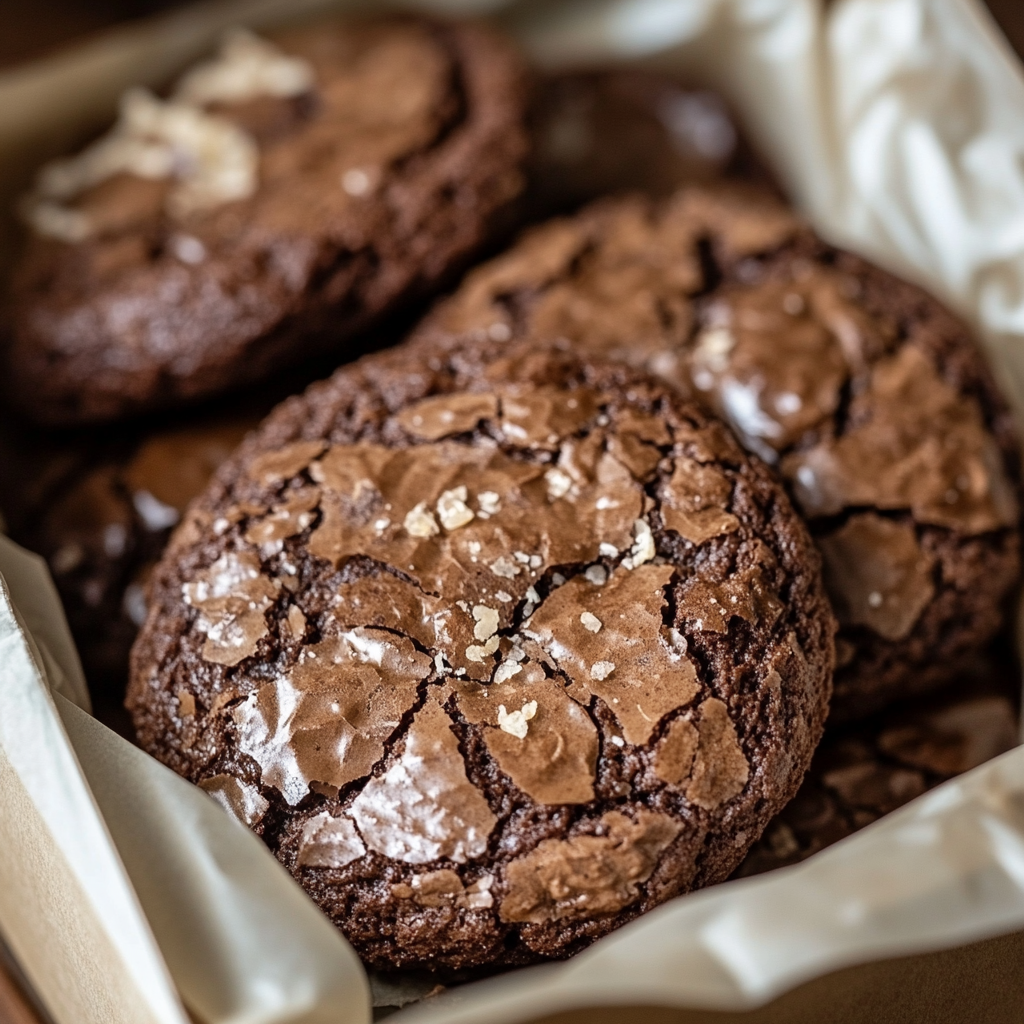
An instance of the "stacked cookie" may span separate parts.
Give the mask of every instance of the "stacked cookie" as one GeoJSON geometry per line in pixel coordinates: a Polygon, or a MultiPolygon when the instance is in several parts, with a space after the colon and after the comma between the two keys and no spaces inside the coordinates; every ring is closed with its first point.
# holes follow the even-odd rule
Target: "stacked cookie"
{"type": "Polygon", "coordinates": [[[79,424],[216,396],[216,409],[172,414],[40,471],[16,522],[54,569],[95,678],[114,680],[136,627],[127,700],[138,742],[253,828],[372,966],[459,974],[564,957],[674,895],[801,858],[1013,743],[1011,685],[989,692],[968,674],[1000,630],[1019,570],[1017,450],[1010,418],[965,328],[927,294],[820,240],[767,190],[705,182],[751,165],[719,101],[650,76],[618,72],[551,79],[526,103],[525,75],[510,44],[477,25],[403,19],[323,23],[266,39],[235,34],[217,58],[184,75],[166,100],[133,93],[113,130],[77,157],[45,170],[24,206],[33,234],[15,283],[10,375],[41,421],[79,424]],[[503,254],[479,266],[396,347],[367,356],[285,400],[235,448],[261,401],[230,413],[222,396],[316,354],[344,363],[368,344],[362,331],[437,288],[513,223],[636,182],[649,194],[608,199],[532,229],[503,254]]]}

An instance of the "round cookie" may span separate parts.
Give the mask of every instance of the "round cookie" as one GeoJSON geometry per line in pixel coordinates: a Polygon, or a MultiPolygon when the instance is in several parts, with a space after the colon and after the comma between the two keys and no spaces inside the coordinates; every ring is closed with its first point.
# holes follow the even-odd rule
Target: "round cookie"
{"type": "Polygon", "coordinates": [[[418,361],[405,349],[370,357],[283,404],[224,467],[177,531],[152,579],[150,615],[133,650],[128,705],[144,748],[213,794],[257,831],[370,964],[379,968],[470,969],[563,957],[672,896],[728,877],[771,817],[794,795],[822,732],[830,687],[834,628],[811,539],[770,472],[746,456],[724,428],[656,382],[613,365],[583,364],[567,353],[510,350],[507,361],[476,373],[492,343],[484,340],[418,361]]]}
{"type": "Polygon", "coordinates": [[[586,356],[614,358],[653,370],[727,419],[745,446],[779,468],[824,555],[826,583],[840,622],[833,713],[839,718],[857,717],[900,697],[939,686],[961,670],[999,630],[1019,570],[1018,453],[1010,416],[966,327],[922,290],[825,243],[772,198],[757,191],[721,188],[688,188],[661,204],[638,198],[609,201],[530,231],[511,251],[472,272],[455,295],[439,305],[417,330],[414,343],[434,350],[488,330],[499,351],[502,338],[542,345],[570,344],[586,356]]]}
{"type": "Polygon", "coordinates": [[[13,281],[12,337],[6,359],[11,393],[35,419],[58,424],[106,419],[238,388],[318,352],[344,356],[353,336],[402,304],[441,286],[477,249],[504,228],[524,183],[526,86],[520,59],[509,42],[481,25],[410,18],[322,21],[263,40],[245,31],[228,36],[219,55],[182,76],[166,102],[140,89],[125,94],[116,127],[79,155],[44,167],[23,206],[30,236],[13,281]]]}
{"type": "Polygon", "coordinates": [[[88,680],[95,708],[102,713],[112,706],[122,712],[130,648],[146,614],[146,582],[172,531],[190,503],[205,487],[211,475],[260,419],[255,412],[233,410],[230,414],[206,418],[182,427],[83,437],[72,443],[33,444],[35,437],[20,436],[19,447],[37,448],[38,463],[11,475],[4,496],[10,537],[47,560],[88,680]],[[8,512],[6,501],[9,492],[22,500],[8,512]]]}

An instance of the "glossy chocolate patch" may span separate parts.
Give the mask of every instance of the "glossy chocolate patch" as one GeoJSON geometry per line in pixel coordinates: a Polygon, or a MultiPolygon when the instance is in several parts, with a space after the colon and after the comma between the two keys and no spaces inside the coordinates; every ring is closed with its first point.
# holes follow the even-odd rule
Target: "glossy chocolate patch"
{"type": "Polygon", "coordinates": [[[824,581],[841,625],[864,625],[889,640],[898,640],[907,636],[935,593],[933,575],[935,560],[921,548],[912,525],[883,518],[873,513],[865,513],[851,517],[839,530],[818,539],[823,558],[824,581]]]}
{"type": "Polygon", "coordinates": [[[469,782],[450,718],[438,704],[430,700],[416,715],[406,736],[403,754],[384,775],[371,779],[352,804],[350,811],[368,847],[388,857],[412,864],[422,864],[444,857],[460,863],[479,857],[486,851],[488,838],[497,821],[482,794],[469,782]]]}
{"type": "Polygon", "coordinates": [[[328,868],[341,868],[365,855],[366,848],[355,829],[353,822],[348,817],[335,817],[326,811],[318,814],[305,823],[302,832],[297,861],[301,867],[328,868]]]}
{"type": "Polygon", "coordinates": [[[509,893],[501,902],[499,913],[503,921],[539,923],[576,918],[595,918],[617,912],[635,901],[640,895],[640,887],[652,874],[661,855],[681,831],[683,826],[668,816],[640,809],[634,821],[618,811],[607,812],[600,820],[603,834],[578,836],[565,840],[544,840],[529,854],[511,863],[504,874],[509,893]]]}
{"type": "Polygon", "coordinates": [[[588,713],[570,697],[562,683],[547,677],[541,666],[532,662],[506,661],[495,673],[503,681],[486,684],[467,684],[456,687],[459,709],[469,722],[486,725],[485,740],[488,749],[500,768],[521,789],[539,803],[552,804],[586,803],[594,798],[594,784],[598,747],[597,730],[588,713]],[[532,706],[532,713],[518,729],[507,724],[507,715],[532,706]]]}
{"type": "Polygon", "coordinates": [[[399,729],[403,716],[415,703],[418,685],[434,669],[431,660],[416,649],[410,640],[387,631],[360,627],[304,648],[294,669],[261,687],[231,711],[238,730],[239,748],[259,762],[265,784],[275,786],[293,806],[300,801],[313,781],[339,787],[368,774],[383,754],[385,740],[399,729]]]}
{"type": "Polygon", "coordinates": [[[208,661],[233,667],[255,653],[259,641],[269,634],[265,613],[279,594],[280,583],[262,574],[260,559],[248,552],[228,552],[183,588],[185,602],[201,612],[196,626],[207,636],[202,655],[208,661]]]}
{"type": "Polygon", "coordinates": [[[1017,524],[1017,503],[994,441],[987,432],[976,403],[959,395],[938,373],[931,361],[916,347],[909,345],[873,366],[868,389],[852,398],[848,417],[853,426],[838,438],[824,440],[810,449],[786,457],[782,472],[792,481],[796,500],[809,517],[833,515],[848,507],[871,506],[886,510],[908,509],[919,522],[941,526],[971,535],[1017,524]]]}
{"type": "Polygon", "coordinates": [[[670,712],[689,703],[699,690],[696,671],[685,650],[685,641],[672,636],[663,624],[662,611],[666,604],[665,589],[675,573],[671,566],[644,565],[634,570],[617,570],[603,586],[578,576],[553,592],[533,616],[525,633],[546,649],[560,668],[578,685],[606,702],[622,727],[627,742],[646,743],[660,719],[670,712]]]}

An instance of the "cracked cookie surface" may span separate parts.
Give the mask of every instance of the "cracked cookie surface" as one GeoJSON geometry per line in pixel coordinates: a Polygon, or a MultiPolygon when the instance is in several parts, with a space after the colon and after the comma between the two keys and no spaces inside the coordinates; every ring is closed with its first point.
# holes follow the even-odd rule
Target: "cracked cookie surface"
{"type": "Polygon", "coordinates": [[[329,352],[344,357],[354,335],[402,304],[436,289],[500,229],[522,187],[526,152],[525,71],[511,43],[481,24],[412,18],[321,21],[262,39],[243,32],[228,37],[218,55],[183,75],[166,100],[137,89],[125,94],[116,126],[77,156],[45,166],[23,204],[30,234],[12,288],[12,338],[6,360],[11,395],[32,417],[51,424],[102,420],[237,389],[310,356],[329,352]]]}
{"type": "Polygon", "coordinates": [[[778,484],[718,424],[653,380],[612,365],[579,363],[570,353],[509,352],[509,361],[477,373],[484,353],[472,345],[416,364],[403,349],[370,357],[283,404],[242,446],[180,526],[153,578],[150,614],[134,650],[128,703],[143,747],[213,794],[258,832],[370,964],[380,968],[470,969],[563,957],[673,895],[725,878],[799,784],[823,728],[829,694],[834,629],[813,544],[778,484]]]}
{"type": "Polygon", "coordinates": [[[909,694],[939,687],[970,663],[999,630],[1019,571],[1019,457],[1012,422],[967,328],[922,290],[822,241],[770,196],[750,189],[689,188],[658,204],[638,197],[608,201],[529,231],[510,251],[473,271],[455,295],[439,304],[415,332],[412,343],[429,351],[487,335],[497,360],[502,344],[571,345],[586,357],[610,357],[654,372],[728,421],[745,447],[777,467],[822,550],[827,588],[841,624],[833,713],[840,718],[855,718],[909,694]]]}

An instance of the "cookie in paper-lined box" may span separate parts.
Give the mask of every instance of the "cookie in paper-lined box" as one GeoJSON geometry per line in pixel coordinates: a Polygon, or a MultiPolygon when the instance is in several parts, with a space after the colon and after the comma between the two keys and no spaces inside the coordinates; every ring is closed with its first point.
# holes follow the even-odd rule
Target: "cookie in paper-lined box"
{"type": "Polygon", "coordinates": [[[134,649],[128,704],[144,748],[212,793],[256,830],[373,967],[457,970],[563,957],[669,897],[726,878],[771,817],[794,794],[821,733],[829,695],[834,629],[811,540],[776,482],[716,423],[655,381],[613,366],[522,348],[505,364],[472,374],[492,342],[485,339],[419,362],[404,348],[366,359],[283,404],[227,465],[178,531],[154,576],[151,613],[134,649]]]}
{"type": "Polygon", "coordinates": [[[833,713],[854,718],[904,696],[940,686],[971,662],[1001,628],[1019,571],[1019,453],[1010,415],[967,328],[924,291],[821,241],[794,214],[767,193],[738,187],[691,187],[660,203],[639,197],[600,201],[577,215],[530,229],[512,249],[472,272],[454,296],[440,303],[414,333],[412,343],[432,351],[489,332],[494,342],[486,360],[500,360],[503,340],[564,347],[650,369],[725,418],[747,448],[777,467],[824,554],[826,584],[841,624],[833,713]]]}
{"type": "Polygon", "coordinates": [[[79,154],[43,168],[22,206],[30,235],[12,286],[12,339],[6,359],[9,393],[31,417],[51,424],[94,421],[181,403],[269,378],[283,367],[323,352],[349,357],[352,336],[411,299],[437,289],[500,230],[524,184],[526,74],[512,43],[480,23],[395,18],[324,20],[264,39],[240,30],[228,36],[217,56],[185,73],[166,100],[140,89],[125,94],[115,127],[79,154]]]}

